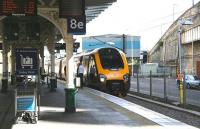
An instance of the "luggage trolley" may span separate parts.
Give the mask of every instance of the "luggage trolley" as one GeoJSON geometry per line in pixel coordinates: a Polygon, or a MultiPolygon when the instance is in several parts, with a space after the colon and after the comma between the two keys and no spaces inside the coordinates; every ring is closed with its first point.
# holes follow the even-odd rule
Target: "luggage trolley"
{"type": "Polygon", "coordinates": [[[27,78],[27,76],[23,76],[25,77],[20,77],[21,82],[19,82],[16,84],[15,93],[15,113],[16,121],[14,122],[18,123],[22,121],[22,122],[33,123],[37,123],[38,118],[37,109],[37,90],[36,83],[32,82],[31,83],[31,78],[27,78]]]}

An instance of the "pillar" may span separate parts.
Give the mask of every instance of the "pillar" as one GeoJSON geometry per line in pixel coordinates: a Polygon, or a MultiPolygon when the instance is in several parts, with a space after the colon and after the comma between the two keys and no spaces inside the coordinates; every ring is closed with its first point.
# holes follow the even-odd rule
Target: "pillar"
{"type": "Polygon", "coordinates": [[[67,60],[66,66],[66,70],[67,74],[66,79],[65,96],[65,112],[76,112],[75,99],[76,89],[74,83],[74,76],[75,78],[74,71],[75,71],[74,68],[74,62],[72,54],[73,56],[73,45],[74,41],[72,36],[68,35],[66,39],[65,37],[64,40],[66,44],[66,62],[67,60]]]}
{"type": "Polygon", "coordinates": [[[3,58],[3,72],[2,76],[3,74],[2,79],[2,87],[1,92],[3,93],[7,92],[8,88],[8,54],[7,56],[8,53],[6,49],[5,43],[3,43],[3,50],[2,54],[3,58]]]}
{"type": "Polygon", "coordinates": [[[11,84],[12,86],[15,82],[15,58],[14,51],[14,47],[12,44],[11,48],[12,46],[11,51],[11,58],[10,56],[11,60],[11,84]]]}
{"type": "Polygon", "coordinates": [[[40,71],[41,69],[40,74],[41,78],[44,82],[44,76],[45,78],[44,73],[45,75],[44,70],[44,46],[41,46],[40,52],[41,62],[40,71]]]}
{"type": "Polygon", "coordinates": [[[57,79],[56,81],[57,77],[56,79],[55,68],[55,34],[54,36],[55,32],[54,31],[56,30],[52,29],[52,35],[49,36],[49,42],[48,47],[50,55],[51,68],[50,81],[50,91],[55,91],[55,90],[57,87],[57,79]]]}

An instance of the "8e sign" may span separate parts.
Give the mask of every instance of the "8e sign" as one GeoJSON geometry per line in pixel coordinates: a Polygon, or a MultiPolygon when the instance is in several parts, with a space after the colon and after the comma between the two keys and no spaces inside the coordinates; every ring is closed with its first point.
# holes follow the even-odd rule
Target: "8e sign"
{"type": "Polygon", "coordinates": [[[85,17],[81,16],[83,17],[70,17],[67,19],[68,27],[68,33],[73,34],[82,35],[80,34],[85,34],[86,32],[86,26],[85,17]]]}
{"type": "Polygon", "coordinates": [[[73,29],[77,29],[75,28],[82,29],[83,29],[84,25],[83,27],[83,22],[77,22],[76,19],[71,19],[70,24],[70,28],[73,29]]]}

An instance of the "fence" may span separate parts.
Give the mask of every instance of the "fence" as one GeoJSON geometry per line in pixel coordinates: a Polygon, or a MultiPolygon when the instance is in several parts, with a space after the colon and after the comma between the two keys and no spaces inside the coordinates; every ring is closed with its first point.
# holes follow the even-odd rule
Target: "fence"
{"type": "MultiPolygon", "coordinates": [[[[160,98],[166,102],[175,103],[175,104],[179,104],[179,88],[176,81],[176,78],[171,77],[170,74],[171,73],[165,73],[165,70],[164,72],[155,74],[150,71],[151,72],[143,74],[139,73],[136,73],[131,79],[131,86],[130,91],[133,91],[142,94],[147,95],[151,97],[156,97],[160,98]]],[[[186,85],[184,84],[184,99],[184,105],[191,106],[196,106],[200,107],[200,103],[199,99],[200,95],[200,85],[199,88],[195,88],[190,89],[186,88],[186,85]]]]}

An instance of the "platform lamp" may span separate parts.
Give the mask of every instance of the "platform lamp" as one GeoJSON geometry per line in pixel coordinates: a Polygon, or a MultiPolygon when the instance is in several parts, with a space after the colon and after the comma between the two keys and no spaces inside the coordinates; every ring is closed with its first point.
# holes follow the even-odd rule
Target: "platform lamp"
{"type": "MultiPolygon", "coordinates": [[[[179,63],[179,71],[180,73],[178,74],[183,75],[182,66],[181,51],[182,51],[181,48],[181,35],[182,27],[185,25],[193,25],[192,19],[179,19],[178,22],[179,26],[178,31],[178,50],[179,54],[178,52],[179,57],[178,55],[179,63]]],[[[180,80],[179,91],[179,97],[180,105],[184,105],[185,103],[184,97],[185,99],[183,92],[184,94],[183,89],[183,87],[182,76],[180,80]]]]}

